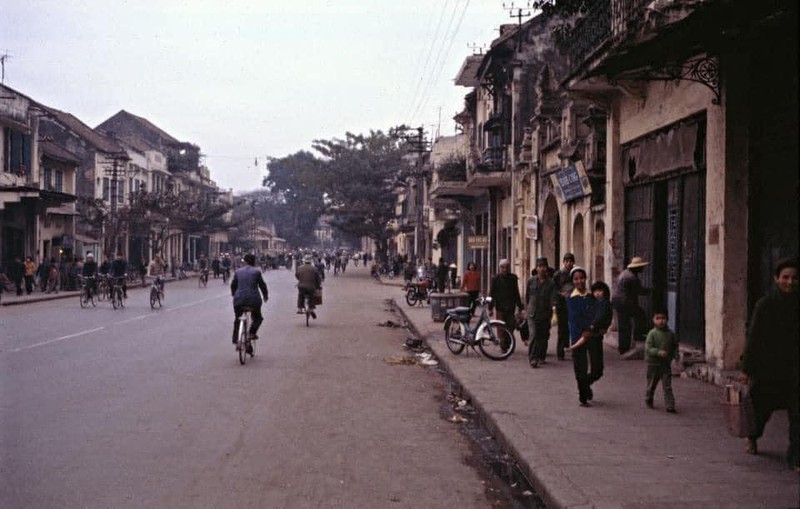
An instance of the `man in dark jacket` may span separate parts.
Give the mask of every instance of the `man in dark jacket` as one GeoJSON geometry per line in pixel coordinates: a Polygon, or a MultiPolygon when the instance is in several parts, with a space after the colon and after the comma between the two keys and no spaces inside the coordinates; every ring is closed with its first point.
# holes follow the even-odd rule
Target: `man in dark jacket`
{"type": "Polygon", "coordinates": [[[25,269],[23,264],[19,257],[15,257],[13,261],[10,265],[9,272],[9,277],[13,282],[15,286],[17,296],[23,295],[23,285],[24,275],[25,269]]]}
{"type": "Polygon", "coordinates": [[[620,275],[614,288],[612,299],[612,307],[616,311],[618,331],[618,350],[620,354],[626,353],[635,343],[644,341],[646,330],[646,318],[644,312],[639,304],[639,296],[650,294],[651,290],[642,286],[639,275],[649,263],[640,257],[634,256],[627,267],[620,275]]]}
{"type": "Polygon", "coordinates": [[[295,276],[298,281],[298,285],[297,314],[304,314],[306,298],[308,301],[308,306],[312,317],[316,319],[314,297],[315,290],[320,289],[322,280],[319,270],[312,264],[314,258],[310,255],[306,255],[303,259],[303,264],[297,268],[295,276]]]}
{"type": "Polygon", "coordinates": [[[263,316],[261,312],[262,298],[264,302],[268,300],[268,290],[260,270],[255,267],[255,256],[247,253],[244,257],[245,265],[236,271],[230,286],[233,299],[233,304],[235,316],[233,334],[233,343],[237,344],[237,340],[239,319],[244,312],[245,308],[250,308],[252,320],[248,333],[249,339],[258,339],[257,332],[263,320],[263,316]]]}
{"type": "Polygon", "coordinates": [[[775,289],[757,302],[749,325],[743,358],[741,379],[752,384],[751,392],[755,419],[755,428],[748,438],[747,452],[757,454],[757,441],[763,433],[766,424],[775,410],[786,409],[789,417],[789,445],[786,459],[789,467],[800,471],[800,341],[800,329],[798,315],[798,260],[780,260],[774,272],[775,289]]]}
{"type": "Polygon", "coordinates": [[[530,341],[528,354],[530,366],[537,369],[540,364],[546,363],[546,356],[551,324],[553,309],[556,303],[556,298],[558,294],[554,280],[548,276],[548,263],[547,258],[537,258],[536,263],[535,275],[530,278],[527,283],[526,296],[528,327],[533,339],[530,341]]]}
{"type": "Polygon", "coordinates": [[[558,360],[565,360],[565,350],[569,345],[569,332],[566,302],[567,297],[571,294],[574,288],[571,275],[571,271],[575,264],[575,258],[573,254],[568,252],[564,254],[562,261],[562,269],[556,272],[553,277],[555,282],[558,293],[556,305],[556,310],[558,326],[557,348],[556,349],[558,360]]]}
{"type": "Polygon", "coordinates": [[[492,278],[490,289],[490,296],[492,299],[488,306],[491,313],[496,307],[496,318],[505,322],[509,330],[513,333],[516,327],[515,312],[517,310],[522,311],[524,308],[519,290],[518,281],[518,277],[514,274],[510,272],[510,262],[506,259],[502,259],[499,264],[499,268],[500,272],[492,278]]]}
{"type": "Polygon", "coordinates": [[[98,271],[98,267],[97,263],[94,259],[94,255],[91,252],[86,255],[86,260],[83,265],[82,270],[82,275],[86,280],[86,284],[89,288],[93,295],[96,293],[96,276],[98,271]]]}

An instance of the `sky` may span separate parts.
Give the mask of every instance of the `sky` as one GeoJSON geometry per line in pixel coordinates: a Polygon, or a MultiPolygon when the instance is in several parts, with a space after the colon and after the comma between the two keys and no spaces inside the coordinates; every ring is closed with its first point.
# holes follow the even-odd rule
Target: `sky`
{"type": "Polygon", "coordinates": [[[178,139],[199,145],[214,179],[221,188],[243,191],[260,187],[267,159],[310,149],[314,139],[343,138],[345,134],[384,130],[403,123],[446,136],[456,134],[452,116],[462,109],[466,89],[452,83],[465,58],[497,37],[500,24],[516,23],[517,7],[495,0],[0,0],[0,55],[6,54],[4,83],[40,103],[71,113],[93,128],[122,109],[146,118],[178,139]]]}

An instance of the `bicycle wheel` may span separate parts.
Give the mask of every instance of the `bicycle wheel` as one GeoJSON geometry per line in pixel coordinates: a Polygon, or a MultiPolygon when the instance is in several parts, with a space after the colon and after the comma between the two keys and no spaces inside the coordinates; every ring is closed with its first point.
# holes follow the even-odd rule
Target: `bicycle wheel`
{"type": "Polygon", "coordinates": [[[208,276],[207,274],[202,277],[202,284],[204,288],[207,286],[208,280],[208,276]]]}
{"type": "Polygon", "coordinates": [[[240,363],[242,365],[246,364],[246,360],[247,352],[246,354],[247,332],[248,324],[246,319],[242,319],[239,323],[238,337],[237,344],[237,351],[240,363]]]}
{"type": "Polygon", "coordinates": [[[94,292],[90,291],[89,294],[89,300],[92,306],[92,307],[96,307],[96,300],[94,292]]]}
{"type": "Polygon", "coordinates": [[[445,321],[444,327],[445,331],[445,341],[448,348],[452,353],[458,355],[465,349],[466,331],[463,324],[449,316],[445,321]]]}
{"type": "Polygon", "coordinates": [[[201,274],[198,278],[198,287],[201,288],[204,286],[203,280],[203,276],[201,274]]]}
{"type": "Polygon", "coordinates": [[[418,300],[417,292],[412,288],[407,291],[405,298],[408,305],[413,307],[417,304],[418,300]]]}
{"type": "Polygon", "coordinates": [[[119,307],[122,308],[124,307],[124,300],[122,288],[121,287],[117,289],[117,296],[119,307]]]}
{"type": "Polygon", "coordinates": [[[81,309],[82,308],[86,308],[89,303],[88,291],[85,287],[81,292],[80,297],[79,295],[81,309]]]}
{"type": "Polygon", "coordinates": [[[150,298],[150,303],[151,309],[154,309],[158,297],[157,296],[158,292],[156,288],[155,287],[151,287],[150,298]]]}
{"type": "Polygon", "coordinates": [[[114,288],[112,292],[112,298],[111,298],[113,309],[117,310],[120,306],[121,296],[121,290],[117,288],[114,288]]]}
{"type": "Polygon", "coordinates": [[[515,350],[515,338],[513,334],[502,321],[494,320],[489,323],[484,322],[479,328],[476,336],[480,350],[487,357],[493,360],[503,360],[508,358],[515,350]]]}

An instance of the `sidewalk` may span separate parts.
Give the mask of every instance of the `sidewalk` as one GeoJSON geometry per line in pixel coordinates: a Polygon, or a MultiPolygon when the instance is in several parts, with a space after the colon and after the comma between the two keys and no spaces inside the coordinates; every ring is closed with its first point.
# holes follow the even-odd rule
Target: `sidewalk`
{"type": "Polygon", "coordinates": [[[678,507],[783,508],[800,507],[800,476],[785,466],[788,424],[785,411],[775,413],[759,443],[759,456],[744,453],[744,440],[728,435],[719,404],[721,388],[691,378],[675,378],[673,384],[678,414],[665,413],[661,388],[655,397],[655,409],[646,409],[644,402],[646,364],[642,361],[622,361],[615,349],[616,337],[606,338],[604,377],[594,385],[592,408],[579,407],[572,363],[555,359],[555,327],[551,333],[548,364],[533,370],[527,362],[527,347],[519,340],[514,354],[508,360],[496,362],[468,348],[456,357],[445,346],[443,324],[432,321],[430,305],[408,307],[401,291],[402,280],[385,281],[386,289],[419,338],[423,338],[443,366],[449,372],[481,414],[489,429],[515,458],[549,507],[655,508],[678,507]]]}

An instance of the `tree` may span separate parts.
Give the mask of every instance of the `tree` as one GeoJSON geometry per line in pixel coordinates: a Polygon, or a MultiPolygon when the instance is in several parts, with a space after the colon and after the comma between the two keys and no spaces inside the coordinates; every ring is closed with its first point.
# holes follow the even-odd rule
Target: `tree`
{"type": "Polygon", "coordinates": [[[371,130],[368,136],[346,133],[345,139],[316,140],[312,146],[325,158],[324,184],[329,212],[333,217],[332,226],[350,235],[358,237],[366,236],[374,240],[379,253],[385,253],[390,235],[386,228],[388,222],[395,217],[396,198],[391,184],[406,165],[402,158],[406,151],[406,142],[403,136],[405,129],[401,127],[390,129],[388,133],[371,130]]]}

